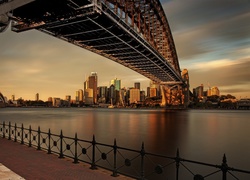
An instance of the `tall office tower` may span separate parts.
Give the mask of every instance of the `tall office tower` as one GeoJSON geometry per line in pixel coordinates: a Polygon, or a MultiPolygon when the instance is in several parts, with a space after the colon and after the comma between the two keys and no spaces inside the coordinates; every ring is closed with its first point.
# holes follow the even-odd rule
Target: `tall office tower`
{"type": "Polygon", "coordinates": [[[146,98],[145,92],[146,91],[140,91],[140,101],[145,101],[145,96],[146,98]]]}
{"type": "Polygon", "coordinates": [[[202,86],[199,86],[193,89],[193,92],[194,96],[199,97],[197,98],[201,98],[205,95],[203,94],[204,92],[203,91],[204,87],[203,89],[203,84],[200,85],[202,86]]]}
{"type": "Polygon", "coordinates": [[[75,100],[77,104],[79,101],[79,91],[76,91],[75,94],[75,100]]]}
{"type": "Polygon", "coordinates": [[[137,89],[141,90],[140,89],[140,82],[135,82],[134,84],[134,88],[137,89]]]}
{"type": "Polygon", "coordinates": [[[78,95],[79,101],[79,102],[83,102],[83,90],[81,89],[78,90],[79,94],[78,92],[79,97],[78,95]]]}
{"type": "Polygon", "coordinates": [[[35,101],[39,101],[39,93],[36,93],[35,97],[35,101]]]}
{"type": "Polygon", "coordinates": [[[115,87],[112,83],[110,87],[109,86],[108,95],[108,103],[115,104],[116,104],[116,98],[115,87]]]}
{"type": "Polygon", "coordinates": [[[133,103],[138,103],[136,102],[140,101],[140,90],[139,89],[131,88],[129,91],[129,96],[130,94],[129,98],[129,102],[130,104],[133,103]]]}
{"type": "Polygon", "coordinates": [[[102,87],[98,87],[98,102],[102,103],[106,103],[107,98],[107,94],[108,90],[107,91],[107,86],[100,86],[102,87]]]}
{"type": "Polygon", "coordinates": [[[115,90],[120,91],[121,87],[121,80],[119,80],[116,78],[113,80],[111,80],[111,85],[114,85],[115,86],[115,90]]]}
{"type": "Polygon", "coordinates": [[[84,92],[85,102],[87,98],[89,102],[91,102],[89,98],[91,98],[90,94],[91,96],[92,94],[93,104],[96,104],[97,102],[97,82],[98,78],[97,77],[97,73],[95,72],[91,72],[91,74],[88,78],[84,83],[84,92]]]}
{"type": "Polygon", "coordinates": [[[220,92],[218,88],[219,87],[212,87],[211,90],[211,95],[213,95],[220,96],[220,92]]]}

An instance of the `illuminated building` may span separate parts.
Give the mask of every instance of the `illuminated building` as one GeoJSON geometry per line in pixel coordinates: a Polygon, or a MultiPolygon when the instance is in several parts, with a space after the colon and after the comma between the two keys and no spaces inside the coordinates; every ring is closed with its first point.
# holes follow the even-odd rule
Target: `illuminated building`
{"type": "Polygon", "coordinates": [[[149,93],[149,97],[156,97],[157,95],[157,88],[150,88],[149,93]]]}
{"type": "Polygon", "coordinates": [[[80,89],[78,91],[78,98],[79,102],[83,102],[83,91],[84,90],[80,89]]]}
{"type": "Polygon", "coordinates": [[[202,83],[201,86],[199,86],[193,89],[193,93],[195,97],[201,98],[205,95],[203,94],[204,92],[203,91],[204,87],[202,83]]]}
{"type": "Polygon", "coordinates": [[[93,103],[91,104],[96,104],[97,102],[97,82],[98,78],[97,77],[97,73],[95,72],[91,72],[91,74],[84,83],[84,92],[85,104],[87,100],[87,102],[91,102],[90,99],[90,98],[94,99],[92,101],[93,103]]]}
{"type": "Polygon", "coordinates": [[[120,91],[121,87],[121,80],[118,80],[117,78],[113,80],[111,80],[111,85],[114,85],[115,86],[115,90],[120,91]]]}
{"type": "Polygon", "coordinates": [[[216,95],[216,96],[220,96],[220,92],[218,88],[219,87],[212,87],[211,90],[211,96],[216,95]]]}
{"type": "Polygon", "coordinates": [[[129,91],[129,96],[130,94],[129,98],[129,102],[130,104],[133,103],[138,103],[136,102],[140,101],[140,90],[139,89],[131,88],[129,91]]]}

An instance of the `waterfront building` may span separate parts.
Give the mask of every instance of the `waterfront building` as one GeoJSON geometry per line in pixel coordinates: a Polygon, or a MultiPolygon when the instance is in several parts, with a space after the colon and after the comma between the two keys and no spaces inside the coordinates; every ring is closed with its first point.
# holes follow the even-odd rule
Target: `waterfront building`
{"type": "Polygon", "coordinates": [[[132,103],[138,103],[136,102],[140,101],[140,90],[139,89],[131,88],[129,91],[129,101],[130,105],[132,103]]]}
{"type": "Polygon", "coordinates": [[[98,79],[97,74],[96,72],[91,72],[91,74],[84,83],[84,95],[85,101],[85,103],[87,98],[88,100],[86,101],[90,102],[89,100],[90,96],[85,96],[86,95],[91,95],[91,88],[92,90],[92,95],[93,101],[92,99],[93,104],[96,104],[97,102],[97,83],[98,79]]]}
{"type": "Polygon", "coordinates": [[[84,94],[85,100],[85,104],[90,105],[94,104],[94,103],[93,99],[94,101],[93,94],[93,89],[87,88],[89,89],[85,89],[84,94]]]}
{"type": "Polygon", "coordinates": [[[146,95],[145,96],[145,91],[140,91],[140,100],[141,102],[145,101],[146,95]]]}
{"type": "Polygon", "coordinates": [[[52,97],[49,97],[48,100],[48,102],[52,102],[53,101],[52,97]]]}
{"type": "Polygon", "coordinates": [[[79,103],[79,93],[78,89],[75,93],[75,99],[76,103],[79,103]]]}
{"type": "Polygon", "coordinates": [[[39,101],[39,93],[36,93],[35,97],[35,101],[39,101]]]}
{"type": "Polygon", "coordinates": [[[59,98],[53,98],[53,99],[52,103],[53,107],[60,107],[61,105],[61,99],[59,98]]]}
{"type": "Polygon", "coordinates": [[[71,96],[70,95],[66,95],[65,100],[69,102],[70,104],[71,100],[71,96]]]}
{"type": "Polygon", "coordinates": [[[149,88],[149,97],[156,97],[157,95],[157,88],[149,88]]]}
{"type": "Polygon", "coordinates": [[[113,80],[111,80],[111,85],[114,85],[115,89],[115,90],[120,91],[121,87],[121,80],[119,80],[116,78],[113,80]]]}
{"type": "Polygon", "coordinates": [[[79,102],[83,102],[83,91],[84,90],[80,89],[78,91],[78,98],[79,102]]]}
{"type": "Polygon", "coordinates": [[[150,97],[160,97],[161,93],[160,92],[160,84],[156,83],[157,82],[150,81],[150,91],[151,93],[151,88],[154,89],[156,89],[156,94],[157,95],[153,96],[151,94],[150,92],[150,97]]]}
{"type": "Polygon", "coordinates": [[[204,96],[204,92],[203,91],[204,87],[202,83],[201,85],[193,89],[193,93],[195,97],[202,98],[204,96]]]}
{"type": "Polygon", "coordinates": [[[140,89],[140,82],[135,82],[134,84],[134,88],[137,89],[141,90],[140,89]]]}
{"type": "Polygon", "coordinates": [[[98,102],[101,103],[106,103],[107,99],[108,90],[107,86],[102,86],[98,87],[98,102]]]}
{"type": "Polygon", "coordinates": [[[220,92],[218,88],[219,87],[212,87],[211,90],[211,96],[216,95],[216,96],[220,96],[220,92]]]}
{"type": "Polygon", "coordinates": [[[114,105],[116,102],[116,98],[115,87],[112,83],[110,87],[109,86],[108,95],[108,103],[112,103],[114,105]]]}

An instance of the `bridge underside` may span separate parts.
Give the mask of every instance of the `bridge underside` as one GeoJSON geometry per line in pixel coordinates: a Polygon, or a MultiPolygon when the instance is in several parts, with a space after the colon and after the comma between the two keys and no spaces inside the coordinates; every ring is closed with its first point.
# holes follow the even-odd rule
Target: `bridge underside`
{"type": "Polygon", "coordinates": [[[174,69],[174,65],[170,63],[154,48],[146,41],[142,33],[139,33],[115,13],[114,9],[112,4],[102,1],[74,0],[74,2],[70,0],[38,0],[36,1],[21,7],[14,10],[12,18],[16,20],[12,23],[12,30],[18,32],[25,31],[31,29],[36,29],[96,53],[123,65],[137,72],[158,83],[183,83],[179,72],[174,69]]]}

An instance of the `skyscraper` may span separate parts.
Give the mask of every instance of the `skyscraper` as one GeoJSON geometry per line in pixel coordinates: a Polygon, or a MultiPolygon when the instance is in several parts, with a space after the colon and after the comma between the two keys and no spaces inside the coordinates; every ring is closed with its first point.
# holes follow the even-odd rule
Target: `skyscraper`
{"type": "Polygon", "coordinates": [[[97,77],[97,73],[95,72],[91,72],[91,74],[84,83],[84,92],[85,102],[87,98],[90,103],[92,101],[89,101],[89,97],[90,99],[92,94],[93,104],[96,104],[97,102],[97,82],[98,78],[97,77]]]}
{"type": "Polygon", "coordinates": [[[130,91],[129,96],[130,94],[129,100],[130,105],[132,103],[138,103],[136,102],[140,101],[140,90],[138,89],[132,88],[128,91],[130,91]]]}
{"type": "Polygon", "coordinates": [[[140,89],[140,82],[135,82],[134,84],[134,88],[137,89],[141,90],[140,89]]]}
{"type": "Polygon", "coordinates": [[[36,93],[35,97],[35,101],[39,101],[39,93],[36,93]]]}
{"type": "Polygon", "coordinates": [[[114,85],[115,86],[115,90],[120,91],[121,87],[121,80],[119,80],[116,78],[113,80],[111,80],[111,85],[114,85]]]}
{"type": "Polygon", "coordinates": [[[83,102],[83,91],[84,90],[80,89],[77,91],[79,92],[78,96],[79,100],[79,102],[83,102]]]}

